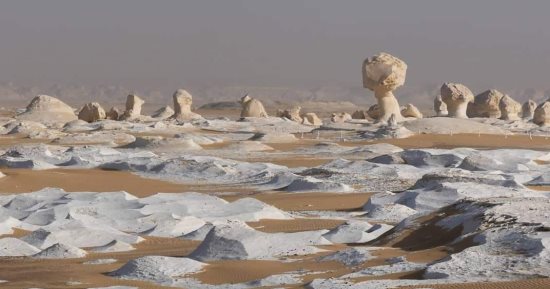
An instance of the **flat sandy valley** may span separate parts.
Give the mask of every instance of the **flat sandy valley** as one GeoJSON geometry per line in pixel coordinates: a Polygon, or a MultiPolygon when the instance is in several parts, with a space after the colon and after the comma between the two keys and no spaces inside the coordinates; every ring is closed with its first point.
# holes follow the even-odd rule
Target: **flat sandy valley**
{"type": "Polygon", "coordinates": [[[371,138],[368,133],[385,128],[367,121],[338,123],[323,118],[324,125],[310,126],[279,118],[237,120],[235,112],[210,111],[207,118],[185,122],[147,117],[130,121],[102,120],[90,123],[76,121],[60,126],[22,122],[5,115],[0,122],[0,288],[430,288],[550,288],[549,253],[550,140],[546,132],[527,124],[481,119],[467,120],[474,129],[430,132],[441,119],[409,120],[404,124],[413,134],[402,138],[371,138]],[[210,115],[226,116],[221,120],[210,115]]]}

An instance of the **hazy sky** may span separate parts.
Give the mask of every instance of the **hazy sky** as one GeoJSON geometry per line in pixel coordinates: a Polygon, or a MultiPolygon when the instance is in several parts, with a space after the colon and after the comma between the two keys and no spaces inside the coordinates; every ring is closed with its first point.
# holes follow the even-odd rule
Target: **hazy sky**
{"type": "Polygon", "coordinates": [[[430,1],[300,0],[198,0],[194,1],[142,0],[11,0],[0,0],[0,81],[49,83],[53,82],[93,84],[97,83],[150,86],[166,85],[175,87],[187,84],[229,84],[270,86],[361,85],[361,64],[364,58],[381,51],[387,51],[405,60],[409,66],[407,84],[412,85],[437,84],[447,81],[461,82],[473,86],[516,88],[550,88],[550,1],[512,1],[504,0],[450,1],[436,0],[430,1]]]}

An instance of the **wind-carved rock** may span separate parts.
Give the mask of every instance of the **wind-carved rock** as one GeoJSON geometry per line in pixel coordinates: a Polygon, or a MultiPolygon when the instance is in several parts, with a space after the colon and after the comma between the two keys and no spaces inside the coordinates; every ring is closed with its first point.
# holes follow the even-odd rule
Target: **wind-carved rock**
{"type": "Polygon", "coordinates": [[[468,118],[467,112],[468,104],[473,101],[474,97],[472,92],[465,85],[457,83],[444,83],[440,90],[440,94],[443,101],[447,107],[449,117],[458,118],[468,118]]]}
{"type": "Polygon", "coordinates": [[[348,113],[342,112],[344,113],[332,113],[331,117],[331,121],[335,123],[343,123],[352,119],[351,115],[348,113]]]}
{"type": "Polygon", "coordinates": [[[106,117],[106,113],[99,103],[95,102],[91,102],[93,103],[88,103],[83,106],[80,110],[78,116],[79,119],[88,122],[93,122],[107,118],[106,117]]]}
{"type": "Polygon", "coordinates": [[[283,117],[296,122],[301,123],[302,123],[303,120],[301,116],[300,115],[301,107],[299,106],[295,106],[293,107],[279,112],[278,115],[279,117],[283,117]]]}
{"type": "Polygon", "coordinates": [[[525,102],[522,106],[522,118],[528,120],[533,118],[535,110],[537,106],[536,102],[530,99],[529,100],[525,102]]]}
{"type": "Polygon", "coordinates": [[[242,97],[240,102],[241,102],[242,107],[241,116],[242,118],[247,117],[268,117],[268,115],[263,105],[259,100],[252,98],[247,94],[246,95],[242,97]]]}
{"type": "Polygon", "coordinates": [[[73,108],[56,98],[46,95],[38,95],[30,102],[25,111],[15,117],[19,120],[26,120],[44,123],[65,123],[78,119],[74,112],[73,108]]]}
{"type": "Polygon", "coordinates": [[[419,118],[417,119],[423,118],[423,114],[421,113],[417,107],[412,104],[408,103],[405,107],[401,112],[401,115],[404,117],[408,117],[419,118]]]}
{"type": "Polygon", "coordinates": [[[501,118],[500,104],[500,100],[504,97],[503,93],[495,89],[491,89],[483,92],[478,95],[474,96],[474,101],[468,108],[468,115],[471,117],[501,118]]]}
{"type": "Polygon", "coordinates": [[[173,116],[175,112],[170,106],[164,106],[153,113],[151,116],[153,118],[162,120],[167,119],[173,116]]]}
{"type": "Polygon", "coordinates": [[[307,122],[309,125],[317,126],[321,126],[323,123],[321,119],[314,113],[307,113],[302,116],[303,118],[303,123],[307,122]]]}
{"type": "Polygon", "coordinates": [[[435,112],[437,117],[447,116],[448,114],[447,106],[445,102],[443,102],[441,95],[438,95],[434,100],[434,110],[435,112]]]}
{"type": "Polygon", "coordinates": [[[402,120],[402,117],[400,113],[400,107],[397,100],[394,95],[393,91],[404,84],[406,75],[407,66],[405,62],[387,53],[381,53],[371,58],[368,58],[364,61],[362,69],[363,77],[363,86],[368,89],[374,92],[374,95],[377,100],[381,113],[377,120],[386,122],[392,114],[395,114],[398,122],[402,120]]]}
{"type": "Polygon", "coordinates": [[[124,113],[121,118],[121,119],[125,120],[129,120],[137,118],[142,115],[141,114],[142,105],[146,102],[135,94],[131,94],[127,96],[126,105],[126,109],[124,113]]]}
{"type": "Polygon", "coordinates": [[[534,123],[541,126],[546,126],[550,125],[550,102],[546,101],[537,106],[534,112],[533,120],[533,124],[534,123]]]}
{"type": "Polygon", "coordinates": [[[519,114],[521,112],[522,108],[521,104],[513,99],[509,96],[508,95],[504,95],[501,99],[499,105],[501,116],[500,118],[504,120],[518,120],[520,119],[519,114]]]}
{"type": "Polygon", "coordinates": [[[122,116],[123,113],[119,108],[113,107],[106,113],[106,119],[113,120],[119,120],[122,116]]]}
{"type": "Polygon", "coordinates": [[[191,111],[192,101],[192,97],[190,93],[183,89],[179,89],[174,92],[173,96],[174,108],[174,114],[172,118],[180,120],[190,120],[194,119],[203,118],[200,115],[191,111]]]}

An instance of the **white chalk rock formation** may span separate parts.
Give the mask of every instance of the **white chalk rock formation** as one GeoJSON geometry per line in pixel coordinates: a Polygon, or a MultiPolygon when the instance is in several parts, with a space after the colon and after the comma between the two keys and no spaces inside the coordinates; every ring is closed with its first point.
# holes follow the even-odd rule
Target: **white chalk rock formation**
{"type": "Polygon", "coordinates": [[[181,278],[188,274],[195,273],[201,271],[206,264],[187,258],[156,256],[144,256],[130,261],[114,272],[110,273],[111,276],[118,277],[123,279],[140,280],[158,283],[170,282],[177,278],[181,278]]]}
{"type": "Polygon", "coordinates": [[[87,252],[79,248],[70,245],[59,243],[57,243],[32,256],[35,258],[42,259],[61,259],[78,258],[82,258],[86,256],[87,252]]]}
{"type": "Polygon", "coordinates": [[[74,112],[73,108],[56,98],[46,95],[37,95],[29,104],[24,112],[16,116],[17,119],[22,120],[36,121],[43,123],[65,123],[78,119],[74,112]]]}
{"type": "Polygon", "coordinates": [[[192,258],[200,261],[234,259],[240,260],[249,259],[274,259],[278,257],[297,255],[306,255],[316,253],[320,251],[315,245],[325,245],[332,244],[321,235],[327,231],[311,231],[292,233],[266,233],[255,230],[243,222],[230,221],[226,224],[221,224],[216,226],[209,232],[204,240],[190,256],[192,258]]]}
{"type": "Polygon", "coordinates": [[[153,118],[163,120],[168,118],[174,115],[175,112],[174,111],[170,106],[164,106],[156,111],[150,116],[153,118]]]}
{"type": "Polygon", "coordinates": [[[121,110],[115,107],[112,107],[106,114],[106,119],[113,120],[118,120],[122,117],[123,113],[121,110]]]}
{"type": "Polygon", "coordinates": [[[541,126],[545,126],[550,125],[550,102],[546,101],[537,106],[537,107],[534,112],[533,120],[533,124],[534,123],[541,126]]]}
{"type": "Polygon", "coordinates": [[[448,116],[456,118],[468,118],[467,112],[468,104],[473,101],[474,97],[472,92],[465,85],[457,83],[444,83],[440,90],[441,97],[443,101],[446,105],[448,110],[448,116]]]}
{"type": "Polygon", "coordinates": [[[373,119],[379,119],[381,115],[381,112],[380,108],[378,104],[373,104],[375,105],[370,106],[367,111],[368,116],[373,119]]]}
{"type": "Polygon", "coordinates": [[[536,102],[530,99],[529,100],[525,102],[522,106],[522,118],[528,120],[533,118],[535,110],[537,106],[536,102]]]}
{"type": "Polygon", "coordinates": [[[27,256],[31,256],[41,251],[33,246],[19,239],[15,238],[8,237],[6,238],[0,238],[0,257],[12,257],[27,256]]]}
{"type": "Polygon", "coordinates": [[[331,121],[335,123],[343,123],[352,119],[352,116],[348,113],[342,112],[344,113],[332,113],[331,117],[331,121]]]}
{"type": "Polygon", "coordinates": [[[474,102],[468,106],[468,116],[472,117],[500,118],[501,114],[500,107],[499,107],[501,99],[505,96],[503,93],[495,89],[491,89],[483,92],[481,94],[474,96],[474,102]]]}
{"type": "Polygon", "coordinates": [[[401,113],[403,117],[422,118],[423,118],[423,114],[421,113],[417,107],[412,104],[408,103],[402,111],[401,109],[401,113]]]}
{"type": "Polygon", "coordinates": [[[443,102],[441,95],[438,95],[434,100],[434,110],[436,114],[436,116],[440,117],[443,116],[447,116],[448,114],[447,106],[445,102],[443,102]]]}
{"type": "Polygon", "coordinates": [[[93,122],[107,118],[106,117],[106,113],[99,103],[95,102],[91,102],[93,103],[88,103],[81,108],[78,115],[78,119],[88,122],[93,122]]]}
{"type": "Polygon", "coordinates": [[[321,126],[323,123],[321,119],[314,113],[307,113],[302,116],[303,118],[303,124],[306,120],[307,121],[309,125],[317,126],[321,126]]]}
{"type": "Polygon", "coordinates": [[[375,239],[392,228],[393,226],[385,224],[377,224],[373,225],[367,222],[350,220],[343,224],[338,226],[322,236],[334,243],[365,243],[371,241],[375,239]]]}
{"type": "Polygon", "coordinates": [[[520,119],[519,114],[521,112],[522,108],[521,104],[513,99],[508,95],[504,95],[501,99],[499,105],[501,115],[501,119],[506,120],[518,120],[520,119]]]}
{"type": "Polygon", "coordinates": [[[240,101],[242,106],[241,116],[242,118],[247,117],[268,117],[268,115],[263,105],[259,100],[252,98],[247,94],[246,95],[242,97],[240,101]]]}
{"type": "Polygon", "coordinates": [[[203,118],[200,115],[191,111],[192,101],[192,97],[190,93],[183,89],[179,89],[174,92],[173,96],[174,108],[174,113],[173,118],[180,120],[190,120],[194,119],[203,118]]]}
{"type": "Polygon", "coordinates": [[[381,112],[381,114],[377,120],[386,122],[393,113],[397,116],[397,121],[401,121],[400,107],[397,100],[394,95],[393,91],[404,84],[406,76],[407,64],[403,61],[387,53],[381,53],[365,60],[363,64],[363,86],[373,91],[378,102],[381,112]]]}
{"type": "Polygon", "coordinates": [[[283,111],[282,111],[280,116],[299,123],[302,123],[303,120],[301,116],[300,115],[301,107],[299,106],[295,106],[291,108],[283,111]]]}
{"type": "Polygon", "coordinates": [[[131,94],[127,96],[126,105],[126,109],[124,113],[121,118],[121,119],[126,120],[131,120],[139,117],[141,114],[142,105],[146,102],[135,94],[131,94]]]}

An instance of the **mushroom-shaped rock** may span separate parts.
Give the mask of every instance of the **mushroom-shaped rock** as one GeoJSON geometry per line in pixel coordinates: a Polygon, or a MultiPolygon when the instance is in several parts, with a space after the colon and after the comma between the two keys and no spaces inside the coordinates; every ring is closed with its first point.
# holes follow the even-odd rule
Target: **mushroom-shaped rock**
{"type": "Polygon", "coordinates": [[[402,116],[406,117],[419,118],[423,118],[423,114],[421,113],[417,107],[412,104],[407,104],[403,110],[401,112],[402,116]]]}
{"type": "Polygon", "coordinates": [[[474,101],[468,108],[468,115],[472,117],[500,118],[501,114],[500,107],[500,100],[504,97],[503,93],[495,89],[491,89],[483,92],[475,96],[474,101]]]}
{"type": "Polygon", "coordinates": [[[202,118],[200,115],[191,111],[192,101],[192,97],[190,93],[183,89],[179,89],[174,92],[173,96],[174,108],[174,113],[173,118],[183,120],[190,120],[195,119],[202,118]]]}
{"type": "Polygon", "coordinates": [[[301,123],[303,120],[300,114],[301,107],[300,106],[296,106],[289,109],[283,110],[285,111],[280,112],[280,117],[283,117],[296,122],[301,123]]]}
{"type": "Polygon", "coordinates": [[[342,123],[351,120],[352,118],[350,114],[344,112],[342,113],[332,113],[331,117],[331,121],[335,123],[342,123]]]}
{"type": "Polygon", "coordinates": [[[138,117],[141,116],[141,111],[142,105],[146,102],[135,94],[131,94],[127,96],[126,105],[126,109],[124,113],[121,118],[124,120],[130,120],[138,117]]]}
{"type": "Polygon", "coordinates": [[[115,107],[112,107],[106,114],[106,119],[113,120],[117,120],[121,118],[123,113],[122,112],[121,110],[115,107]]]}
{"type": "Polygon", "coordinates": [[[536,102],[530,99],[529,100],[525,102],[522,106],[522,118],[527,119],[532,119],[534,115],[535,110],[537,106],[536,102]]]}
{"type": "Polygon", "coordinates": [[[506,120],[518,120],[520,119],[519,114],[521,112],[522,108],[521,104],[513,99],[509,96],[508,95],[504,95],[501,99],[499,105],[501,113],[501,119],[506,120]]]}
{"type": "Polygon", "coordinates": [[[370,106],[367,111],[368,116],[374,119],[379,119],[381,115],[381,111],[379,105],[377,104],[373,104],[375,105],[370,106]]]}
{"type": "Polygon", "coordinates": [[[88,103],[81,108],[78,115],[78,119],[88,122],[93,122],[107,118],[106,117],[106,113],[99,103],[95,102],[91,102],[93,103],[88,103]]]}
{"type": "Polygon", "coordinates": [[[268,116],[263,105],[259,100],[252,98],[247,94],[248,95],[243,96],[240,101],[242,106],[241,116],[242,118],[247,117],[268,117],[268,116]]]}
{"type": "Polygon", "coordinates": [[[400,107],[397,100],[394,95],[393,91],[404,84],[406,76],[407,64],[403,61],[387,53],[381,53],[365,60],[363,64],[363,86],[374,92],[374,94],[380,108],[381,113],[377,120],[386,122],[392,114],[396,115],[398,121],[402,120],[400,112],[400,107]]]}
{"type": "Polygon", "coordinates": [[[434,100],[434,110],[436,114],[436,116],[447,116],[448,114],[447,106],[445,102],[443,102],[441,95],[438,95],[434,100]]]}
{"type": "Polygon", "coordinates": [[[46,95],[37,95],[29,104],[24,112],[16,116],[17,119],[22,120],[36,121],[43,123],[65,123],[78,119],[74,112],[73,108],[56,98],[46,95]]]}
{"type": "Polygon", "coordinates": [[[307,121],[310,125],[317,126],[321,126],[323,123],[321,119],[314,113],[307,113],[302,116],[304,122],[307,121]]]}
{"type": "Polygon", "coordinates": [[[538,125],[542,126],[546,126],[550,125],[550,102],[546,101],[536,107],[535,112],[534,110],[533,122],[538,125]]]}
{"type": "Polygon", "coordinates": [[[474,98],[472,92],[465,85],[457,83],[444,83],[440,90],[440,94],[443,101],[446,105],[448,110],[448,116],[456,118],[468,118],[467,113],[468,103],[472,102],[474,98]]]}

